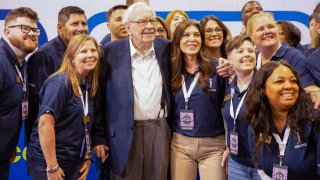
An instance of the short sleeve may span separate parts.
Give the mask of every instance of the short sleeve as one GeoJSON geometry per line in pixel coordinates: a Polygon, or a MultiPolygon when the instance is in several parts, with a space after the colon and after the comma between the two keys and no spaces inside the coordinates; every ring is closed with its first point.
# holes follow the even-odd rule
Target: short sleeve
{"type": "Polygon", "coordinates": [[[61,114],[64,108],[64,107],[72,95],[72,89],[71,85],[69,85],[68,79],[65,74],[63,77],[59,74],[47,80],[44,85],[40,92],[40,106],[38,116],[40,116],[46,112],[49,111],[54,115],[56,122],[61,116],[61,114]]]}

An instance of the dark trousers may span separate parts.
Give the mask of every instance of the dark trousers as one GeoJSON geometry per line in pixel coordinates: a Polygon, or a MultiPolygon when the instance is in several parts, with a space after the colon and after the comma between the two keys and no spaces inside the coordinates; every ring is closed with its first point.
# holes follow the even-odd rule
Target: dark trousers
{"type": "MultiPolygon", "coordinates": [[[[27,161],[28,174],[32,177],[33,180],[46,180],[47,178],[46,166],[44,166],[29,158],[27,161]]],[[[74,166],[65,167],[61,167],[61,168],[64,172],[65,176],[64,179],[67,180],[77,180],[80,175],[79,171],[81,168],[83,164],[83,162],[79,162],[79,163],[74,164],[74,166]]]]}
{"type": "Polygon", "coordinates": [[[100,159],[94,155],[95,159],[95,163],[98,175],[98,180],[110,180],[110,158],[107,158],[105,162],[103,164],[101,161],[101,159],[100,159]]]}
{"type": "Polygon", "coordinates": [[[136,121],[135,122],[133,142],[126,167],[122,174],[115,174],[111,172],[111,176],[113,180],[166,180],[168,176],[169,161],[170,155],[169,145],[171,140],[171,132],[165,118],[161,118],[157,119],[136,121]]]}
{"type": "Polygon", "coordinates": [[[0,180],[7,180],[9,176],[10,163],[9,161],[7,162],[1,163],[0,166],[0,180]]]}

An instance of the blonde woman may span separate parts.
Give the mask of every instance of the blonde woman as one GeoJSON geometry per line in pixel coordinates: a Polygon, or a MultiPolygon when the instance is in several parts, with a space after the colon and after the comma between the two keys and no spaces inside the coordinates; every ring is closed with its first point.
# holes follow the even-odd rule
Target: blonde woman
{"type": "Polygon", "coordinates": [[[86,179],[91,165],[91,147],[90,133],[93,122],[93,99],[97,91],[100,61],[99,63],[99,47],[96,41],[91,37],[87,35],[76,35],[70,42],[64,55],[62,64],[60,69],[50,77],[44,84],[40,92],[40,106],[37,120],[32,131],[30,143],[28,149],[28,170],[33,179],[68,179],[86,179]]]}

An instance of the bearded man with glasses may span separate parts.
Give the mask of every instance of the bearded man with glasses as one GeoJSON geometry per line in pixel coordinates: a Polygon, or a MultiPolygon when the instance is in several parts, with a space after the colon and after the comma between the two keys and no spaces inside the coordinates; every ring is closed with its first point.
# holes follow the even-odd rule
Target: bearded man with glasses
{"type": "Polygon", "coordinates": [[[171,131],[169,127],[172,124],[168,117],[170,113],[170,41],[160,38],[155,38],[155,31],[154,26],[157,22],[155,11],[150,8],[146,3],[139,2],[132,5],[124,12],[123,21],[129,35],[129,37],[119,40],[111,42],[104,47],[103,52],[101,81],[99,85],[101,89],[100,93],[96,99],[96,111],[95,122],[92,132],[93,145],[96,155],[103,160],[110,154],[111,175],[113,179],[119,180],[134,179],[140,180],[144,179],[163,180],[167,179],[169,160],[169,144],[171,140],[171,131]]]}
{"type": "Polygon", "coordinates": [[[4,34],[0,41],[0,98],[1,100],[0,107],[0,179],[3,180],[8,179],[9,174],[10,162],[15,159],[15,154],[21,127],[23,120],[27,119],[28,115],[28,89],[25,57],[36,49],[38,45],[38,38],[40,31],[37,26],[38,16],[36,12],[29,8],[25,7],[22,7],[11,10],[6,16],[4,26],[4,34]]]}

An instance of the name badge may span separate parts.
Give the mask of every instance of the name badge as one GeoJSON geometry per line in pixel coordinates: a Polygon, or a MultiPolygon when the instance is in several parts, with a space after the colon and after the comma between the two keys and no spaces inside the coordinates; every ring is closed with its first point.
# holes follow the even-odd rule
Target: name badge
{"type": "Polygon", "coordinates": [[[288,178],[288,167],[286,166],[281,165],[283,166],[281,166],[277,164],[274,164],[273,167],[272,176],[272,180],[287,180],[288,178]]]}
{"type": "Polygon", "coordinates": [[[16,83],[21,84],[21,80],[19,76],[16,76],[15,79],[16,79],[16,83]]]}
{"type": "Polygon", "coordinates": [[[224,102],[232,100],[231,99],[231,94],[227,95],[225,95],[224,100],[224,102]]]}
{"type": "Polygon", "coordinates": [[[27,99],[23,99],[22,102],[22,119],[24,120],[28,118],[28,100],[27,99]]]}
{"type": "Polygon", "coordinates": [[[193,110],[180,110],[180,125],[181,129],[186,130],[193,130],[194,128],[194,115],[193,110]]]}
{"type": "Polygon", "coordinates": [[[236,155],[238,155],[238,133],[236,132],[230,132],[230,150],[231,154],[236,155]]]}

